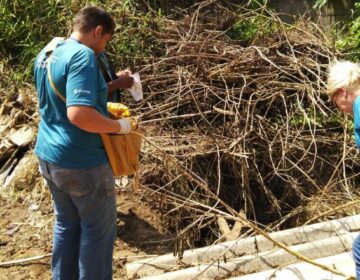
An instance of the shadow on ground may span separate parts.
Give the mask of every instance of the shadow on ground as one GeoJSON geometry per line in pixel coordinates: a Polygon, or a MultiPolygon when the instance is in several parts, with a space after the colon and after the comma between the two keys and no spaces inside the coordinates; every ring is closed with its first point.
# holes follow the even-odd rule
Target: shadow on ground
{"type": "Polygon", "coordinates": [[[148,222],[140,217],[133,211],[129,210],[127,214],[120,212],[117,213],[118,219],[118,225],[117,229],[118,233],[118,237],[126,243],[143,251],[149,254],[162,254],[171,252],[174,244],[175,237],[170,235],[161,233],[158,229],[153,226],[148,222]]]}

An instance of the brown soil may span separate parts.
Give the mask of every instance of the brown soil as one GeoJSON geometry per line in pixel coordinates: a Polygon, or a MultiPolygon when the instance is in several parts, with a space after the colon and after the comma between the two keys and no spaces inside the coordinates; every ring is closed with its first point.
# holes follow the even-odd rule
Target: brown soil
{"type": "MultiPolygon", "coordinates": [[[[132,188],[129,184],[126,188],[117,188],[118,222],[118,236],[115,245],[113,267],[114,279],[127,279],[126,275],[125,264],[145,256],[163,254],[171,251],[173,238],[167,229],[166,220],[161,215],[154,198],[146,190],[139,190],[137,194],[133,192],[132,188]]],[[[52,207],[49,199],[44,199],[40,204],[24,201],[20,198],[9,199],[0,197],[0,263],[15,260],[51,254],[52,226],[53,222],[52,207]]],[[[46,257],[40,260],[13,265],[5,266],[0,265],[0,279],[8,280],[35,279],[51,279],[50,257],[46,257]]]]}

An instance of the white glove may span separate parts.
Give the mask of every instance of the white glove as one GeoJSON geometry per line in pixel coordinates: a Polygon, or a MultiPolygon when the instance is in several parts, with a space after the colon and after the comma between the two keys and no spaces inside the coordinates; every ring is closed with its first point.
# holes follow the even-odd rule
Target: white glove
{"type": "Polygon", "coordinates": [[[120,125],[121,128],[120,129],[117,133],[118,134],[129,134],[132,130],[131,122],[130,119],[125,118],[121,119],[117,120],[117,121],[120,125]]]}

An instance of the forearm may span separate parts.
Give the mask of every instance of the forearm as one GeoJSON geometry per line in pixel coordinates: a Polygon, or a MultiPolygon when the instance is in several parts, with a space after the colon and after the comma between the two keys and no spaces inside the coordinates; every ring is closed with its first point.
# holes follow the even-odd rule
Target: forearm
{"type": "Polygon", "coordinates": [[[108,88],[108,93],[111,93],[116,90],[120,88],[117,84],[116,81],[117,80],[114,80],[110,81],[108,84],[107,82],[108,88]]]}
{"type": "Polygon", "coordinates": [[[114,133],[118,132],[121,128],[120,124],[115,120],[109,118],[102,115],[92,107],[84,106],[70,106],[67,110],[67,114],[70,122],[79,128],[88,132],[93,133],[114,133]]]}
{"type": "Polygon", "coordinates": [[[131,72],[127,70],[123,71],[121,71],[117,73],[117,78],[109,82],[108,83],[108,93],[110,93],[116,90],[117,89],[124,89],[131,88],[134,82],[134,80],[132,76],[130,76],[131,74],[131,72]]]}

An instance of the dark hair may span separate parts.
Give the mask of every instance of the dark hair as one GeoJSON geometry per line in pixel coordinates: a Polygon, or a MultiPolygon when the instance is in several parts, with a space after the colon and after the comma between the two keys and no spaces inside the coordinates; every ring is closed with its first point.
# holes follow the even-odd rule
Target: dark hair
{"type": "Polygon", "coordinates": [[[102,26],[105,34],[113,34],[115,27],[115,23],[111,15],[105,11],[101,8],[96,6],[89,6],[81,9],[76,15],[74,21],[74,29],[78,30],[82,32],[90,32],[94,28],[98,26],[102,26]]]}

